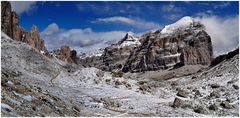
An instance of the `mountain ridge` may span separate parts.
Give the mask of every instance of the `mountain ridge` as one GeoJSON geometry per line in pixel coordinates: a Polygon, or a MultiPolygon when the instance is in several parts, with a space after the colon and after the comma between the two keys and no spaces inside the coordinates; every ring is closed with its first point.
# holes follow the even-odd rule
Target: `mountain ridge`
{"type": "Polygon", "coordinates": [[[205,26],[198,21],[188,16],[187,16],[180,19],[176,22],[172,24],[167,25],[162,29],[157,30],[148,32],[139,37],[134,37],[134,33],[127,33],[124,38],[115,44],[105,48],[105,49],[101,57],[95,59],[96,63],[90,61],[84,61],[87,65],[91,65],[104,70],[121,70],[125,72],[131,71],[132,72],[150,71],[153,70],[166,69],[179,66],[188,65],[194,65],[198,64],[203,65],[209,65],[213,57],[212,45],[211,38],[205,30],[205,26]],[[129,45],[125,45],[127,41],[129,45]]]}

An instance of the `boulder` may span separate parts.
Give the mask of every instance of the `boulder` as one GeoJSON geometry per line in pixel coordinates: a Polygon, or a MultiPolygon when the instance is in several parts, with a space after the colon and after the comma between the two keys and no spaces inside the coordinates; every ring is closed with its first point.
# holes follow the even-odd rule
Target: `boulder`
{"type": "Polygon", "coordinates": [[[187,98],[188,93],[185,91],[181,89],[177,91],[179,92],[175,95],[182,97],[187,98]]]}
{"type": "Polygon", "coordinates": [[[184,100],[180,99],[181,98],[176,97],[173,103],[173,107],[176,108],[183,107],[184,105],[184,100]]]}
{"type": "Polygon", "coordinates": [[[227,101],[224,101],[219,105],[226,109],[233,109],[235,107],[232,105],[227,101]]]}
{"type": "Polygon", "coordinates": [[[209,106],[209,110],[211,110],[216,111],[218,108],[216,104],[213,104],[209,106]]]}
{"type": "Polygon", "coordinates": [[[211,88],[219,88],[221,86],[218,84],[211,84],[211,86],[210,84],[211,88]]]}
{"type": "Polygon", "coordinates": [[[221,96],[219,92],[215,91],[214,91],[210,93],[210,97],[217,98],[219,98],[221,96]]]}
{"type": "Polygon", "coordinates": [[[238,90],[239,88],[239,86],[235,84],[232,85],[234,89],[238,90]]]}
{"type": "Polygon", "coordinates": [[[199,105],[194,108],[194,112],[203,114],[207,114],[208,112],[208,110],[203,106],[199,105]]]}

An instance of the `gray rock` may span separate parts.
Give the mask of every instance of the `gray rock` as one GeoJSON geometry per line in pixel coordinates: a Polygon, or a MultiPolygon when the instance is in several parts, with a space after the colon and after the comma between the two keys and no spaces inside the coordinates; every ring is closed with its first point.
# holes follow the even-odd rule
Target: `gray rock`
{"type": "Polygon", "coordinates": [[[185,103],[184,105],[184,100],[180,99],[181,98],[176,97],[173,103],[173,107],[175,108],[184,107],[185,103]]]}
{"type": "Polygon", "coordinates": [[[115,85],[123,85],[121,84],[123,83],[118,80],[116,80],[115,83],[115,85]]]}
{"type": "Polygon", "coordinates": [[[219,92],[215,91],[214,91],[210,93],[210,97],[215,98],[219,98],[221,96],[219,92]]]}
{"type": "Polygon", "coordinates": [[[209,110],[211,110],[216,111],[218,108],[216,104],[213,104],[209,106],[209,110]]]}
{"type": "Polygon", "coordinates": [[[203,114],[207,114],[208,113],[207,109],[202,106],[198,105],[200,106],[197,106],[194,110],[194,112],[203,114]]]}
{"type": "Polygon", "coordinates": [[[210,86],[213,88],[219,88],[221,86],[218,84],[211,84],[210,86]]]}
{"type": "Polygon", "coordinates": [[[219,105],[226,109],[233,109],[235,107],[232,105],[227,101],[224,101],[219,105]]]}
{"type": "Polygon", "coordinates": [[[181,89],[177,91],[179,92],[175,95],[186,98],[188,97],[188,93],[185,91],[181,89]]]}
{"type": "Polygon", "coordinates": [[[234,89],[238,90],[239,88],[239,86],[234,84],[232,85],[234,89]]]}

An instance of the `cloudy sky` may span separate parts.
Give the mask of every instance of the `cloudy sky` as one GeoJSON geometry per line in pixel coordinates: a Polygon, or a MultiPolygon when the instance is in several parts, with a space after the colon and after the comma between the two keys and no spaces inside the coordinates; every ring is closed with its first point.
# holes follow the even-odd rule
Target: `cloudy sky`
{"type": "Polygon", "coordinates": [[[129,31],[133,32],[137,35],[139,35],[150,30],[159,29],[163,28],[165,25],[173,23],[184,16],[190,16],[199,20],[206,26],[206,30],[209,34],[211,36],[214,48],[214,54],[217,55],[226,52],[235,48],[238,46],[239,28],[238,29],[239,23],[238,2],[167,2],[163,1],[153,2],[109,2],[63,2],[52,1],[44,2],[36,2],[26,1],[22,2],[18,1],[16,2],[11,2],[13,9],[18,13],[20,20],[20,25],[28,31],[33,23],[37,25],[43,39],[45,40],[47,48],[50,50],[56,49],[65,44],[69,45],[76,50],[84,52],[87,51],[105,47],[121,39],[129,31]]]}

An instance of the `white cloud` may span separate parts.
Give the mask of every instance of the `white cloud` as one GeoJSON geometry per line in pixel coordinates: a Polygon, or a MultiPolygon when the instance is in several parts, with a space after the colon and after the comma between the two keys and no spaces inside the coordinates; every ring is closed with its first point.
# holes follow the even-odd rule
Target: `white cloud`
{"type": "Polygon", "coordinates": [[[205,17],[208,16],[212,16],[214,13],[215,12],[211,10],[207,10],[207,11],[197,13],[196,15],[200,17],[205,16],[205,17]]]}
{"type": "Polygon", "coordinates": [[[99,18],[94,21],[91,22],[94,23],[123,23],[131,26],[134,27],[148,30],[153,29],[158,29],[162,26],[160,24],[153,22],[144,21],[144,20],[137,18],[133,19],[135,18],[131,18],[119,16],[113,16],[115,17],[99,18]]]}
{"type": "Polygon", "coordinates": [[[229,6],[230,4],[230,2],[222,2],[218,4],[213,4],[213,8],[215,9],[220,8],[224,8],[229,6]]]}
{"type": "Polygon", "coordinates": [[[181,14],[168,14],[170,15],[165,15],[164,17],[170,20],[174,20],[179,19],[184,15],[181,14]]]}
{"type": "Polygon", "coordinates": [[[196,19],[200,20],[205,26],[206,27],[206,31],[211,37],[213,45],[214,55],[216,56],[223,53],[227,53],[229,51],[235,49],[238,45],[239,47],[239,17],[238,15],[234,17],[222,18],[221,18],[217,16],[207,16],[197,17],[196,19]]]}
{"type": "Polygon", "coordinates": [[[121,22],[129,24],[134,24],[135,22],[135,21],[131,19],[126,17],[116,16],[115,17],[101,18],[99,18],[95,21],[92,23],[97,22],[121,22]]]}
{"type": "Polygon", "coordinates": [[[25,12],[30,12],[38,7],[36,5],[37,2],[35,1],[10,1],[12,8],[18,15],[20,15],[25,12]]]}
{"type": "Polygon", "coordinates": [[[162,6],[162,8],[161,9],[166,12],[181,12],[182,10],[178,7],[174,6],[176,5],[171,4],[170,5],[166,5],[162,6]]]}
{"type": "Polygon", "coordinates": [[[169,20],[175,21],[174,20],[178,19],[183,16],[184,12],[183,8],[178,7],[173,4],[168,4],[170,5],[163,5],[161,8],[161,9],[164,13],[163,17],[169,20]]]}
{"type": "Polygon", "coordinates": [[[46,47],[49,49],[47,50],[52,50],[60,48],[63,45],[68,45],[79,52],[84,52],[94,50],[99,48],[103,48],[110,45],[111,44],[117,42],[123,38],[126,34],[127,32],[123,31],[119,31],[99,32],[95,32],[90,29],[92,28],[80,29],[72,29],[66,30],[59,28],[59,27],[56,23],[52,23],[43,31],[41,33],[41,37],[44,39],[46,47]]]}

